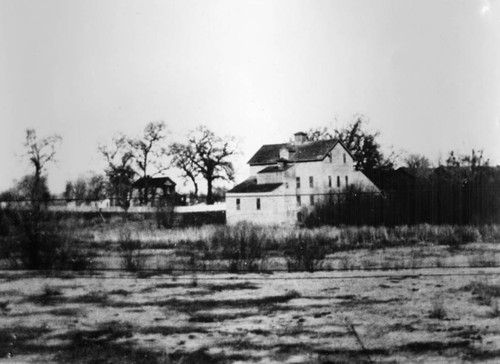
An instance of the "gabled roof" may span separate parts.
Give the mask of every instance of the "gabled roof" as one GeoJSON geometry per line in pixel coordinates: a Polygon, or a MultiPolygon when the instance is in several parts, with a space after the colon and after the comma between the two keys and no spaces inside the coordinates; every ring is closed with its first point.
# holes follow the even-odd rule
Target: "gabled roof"
{"type": "Polygon", "coordinates": [[[273,166],[269,166],[258,172],[256,173],[258,174],[269,173],[282,172],[287,170],[291,168],[293,166],[291,165],[286,165],[282,167],[275,165],[271,165],[273,166]]]}
{"type": "MultiPolygon", "coordinates": [[[[174,186],[177,184],[168,177],[146,177],[147,179],[147,184],[149,188],[161,188],[167,186],[174,186]]],[[[132,186],[135,188],[144,188],[146,184],[146,179],[143,177],[135,181],[132,186]]]]}
{"type": "Polygon", "coordinates": [[[331,150],[339,141],[335,139],[331,139],[329,140],[324,140],[308,142],[299,145],[291,143],[274,144],[264,145],[260,148],[248,162],[251,165],[263,165],[276,163],[280,157],[280,150],[284,147],[290,150],[290,155],[289,162],[319,161],[324,159],[331,150]]]}
{"type": "Polygon", "coordinates": [[[284,183],[275,183],[261,184],[257,184],[257,180],[255,177],[251,177],[237,185],[232,189],[226,192],[229,193],[260,193],[269,192],[273,191],[284,183]]]}

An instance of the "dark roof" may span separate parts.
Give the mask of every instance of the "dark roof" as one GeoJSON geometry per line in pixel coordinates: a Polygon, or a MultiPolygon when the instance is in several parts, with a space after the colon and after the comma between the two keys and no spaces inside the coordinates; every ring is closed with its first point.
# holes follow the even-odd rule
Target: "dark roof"
{"type": "MultiPolygon", "coordinates": [[[[146,177],[147,179],[147,183],[148,187],[151,187],[162,188],[166,186],[174,186],[177,184],[168,177],[146,177]]],[[[142,177],[135,181],[132,186],[135,188],[144,188],[146,184],[146,179],[142,177]]]]}
{"type": "Polygon", "coordinates": [[[263,145],[247,163],[251,165],[263,165],[276,163],[280,157],[280,150],[284,147],[290,150],[290,156],[289,161],[292,162],[318,161],[323,160],[330,151],[339,141],[335,139],[331,139],[329,140],[325,140],[306,142],[300,145],[289,143],[275,144],[263,145]]]}
{"type": "Polygon", "coordinates": [[[226,192],[229,193],[256,193],[271,192],[283,184],[281,183],[257,184],[257,180],[255,177],[251,177],[226,192]]]}
{"type": "Polygon", "coordinates": [[[292,167],[292,165],[286,165],[282,167],[275,165],[271,165],[273,166],[269,166],[258,172],[256,173],[260,174],[265,173],[270,173],[286,171],[292,167]]]}

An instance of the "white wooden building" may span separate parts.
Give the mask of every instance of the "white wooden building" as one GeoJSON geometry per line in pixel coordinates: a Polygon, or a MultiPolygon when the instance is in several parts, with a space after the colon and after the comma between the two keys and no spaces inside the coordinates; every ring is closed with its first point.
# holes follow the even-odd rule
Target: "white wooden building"
{"type": "Polygon", "coordinates": [[[295,134],[294,143],[288,143],[263,145],[248,162],[250,166],[250,177],[226,193],[226,216],[228,224],[232,224],[242,221],[247,221],[265,224],[293,224],[297,222],[299,212],[309,211],[317,204],[326,199],[329,194],[342,191],[345,187],[354,184],[367,191],[380,191],[361,171],[356,171],[354,158],[341,142],[335,139],[316,141],[308,141],[306,133],[300,132],[295,134]]]}

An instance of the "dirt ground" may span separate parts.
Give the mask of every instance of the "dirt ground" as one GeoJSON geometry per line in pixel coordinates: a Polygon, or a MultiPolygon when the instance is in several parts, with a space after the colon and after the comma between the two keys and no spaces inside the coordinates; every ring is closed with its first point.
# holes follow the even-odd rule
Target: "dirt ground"
{"type": "Polygon", "coordinates": [[[500,311],[497,300],[500,295],[500,268],[447,269],[422,270],[321,272],[313,273],[167,275],[140,276],[119,272],[84,274],[70,273],[57,277],[35,277],[26,272],[2,272],[0,282],[0,363],[309,363],[450,363],[471,362],[500,363],[500,311]]]}

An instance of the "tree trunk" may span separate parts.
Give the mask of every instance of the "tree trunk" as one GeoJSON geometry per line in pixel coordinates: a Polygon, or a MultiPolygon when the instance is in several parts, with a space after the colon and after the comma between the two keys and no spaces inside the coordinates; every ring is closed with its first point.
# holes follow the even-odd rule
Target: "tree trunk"
{"type": "Polygon", "coordinates": [[[207,194],[206,201],[207,205],[213,205],[214,203],[212,189],[212,179],[208,178],[207,179],[207,194]]]}
{"type": "Polygon", "coordinates": [[[194,196],[197,197],[198,195],[198,185],[195,179],[193,178],[192,177],[192,182],[194,186],[194,196]]]}

